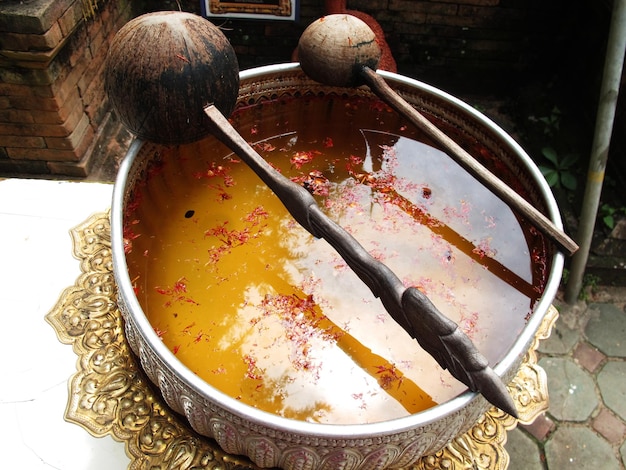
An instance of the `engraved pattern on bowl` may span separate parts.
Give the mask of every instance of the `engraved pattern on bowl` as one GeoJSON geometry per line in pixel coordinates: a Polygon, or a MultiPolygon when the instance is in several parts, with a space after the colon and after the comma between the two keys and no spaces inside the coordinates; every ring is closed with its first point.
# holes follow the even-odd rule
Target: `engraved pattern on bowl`
{"type": "MultiPolygon", "coordinates": [[[[134,295],[126,269],[122,232],[122,220],[125,204],[131,195],[136,182],[145,176],[149,162],[158,159],[158,146],[136,140],[122,165],[115,188],[112,209],[112,239],[114,271],[119,290],[119,308],[126,322],[126,334],[130,345],[148,376],[160,389],[166,402],[172,409],[185,416],[196,432],[215,439],[227,453],[247,455],[257,466],[293,469],[363,469],[406,466],[423,456],[433,454],[472,427],[490,406],[481,396],[467,392],[443,404],[404,419],[366,425],[333,426],[298,423],[247,407],[201,382],[170,353],[153,332],[134,295]]],[[[529,157],[501,129],[468,106],[441,92],[418,82],[393,74],[383,73],[392,85],[410,102],[419,109],[433,115],[475,138],[504,162],[514,176],[528,190],[532,203],[560,225],[558,210],[547,186],[529,157]]],[[[304,76],[295,63],[243,71],[238,106],[247,106],[282,96],[298,97],[307,93],[326,93],[330,88],[313,82],[304,76]]],[[[555,253],[550,261],[550,274],[543,297],[539,301],[525,328],[505,358],[493,369],[507,382],[513,378],[535,334],[555,295],[563,265],[562,255],[555,253]]],[[[333,90],[339,93],[372,95],[367,89],[333,90]]]]}

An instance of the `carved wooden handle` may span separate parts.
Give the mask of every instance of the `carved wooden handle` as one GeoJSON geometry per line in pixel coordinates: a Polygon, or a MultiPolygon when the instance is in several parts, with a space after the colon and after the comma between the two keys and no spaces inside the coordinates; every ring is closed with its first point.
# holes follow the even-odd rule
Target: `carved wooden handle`
{"type": "Polygon", "coordinates": [[[406,289],[399,278],[385,265],[376,259],[351,235],[322,212],[312,195],[304,188],[285,177],[276,170],[256,152],[230,124],[217,108],[211,105],[203,109],[214,126],[212,133],[238,155],[262,180],[276,194],[295,220],[314,236],[325,239],[342,257],[350,267],[382,302],[387,311],[443,368],[447,368],[453,376],[466,385],[473,391],[479,391],[490,402],[504,411],[516,417],[517,413],[513,401],[499,376],[489,367],[488,362],[471,341],[459,328],[457,324],[440,313],[426,296],[414,288],[406,289]]]}
{"type": "Polygon", "coordinates": [[[360,67],[361,75],[365,82],[376,95],[442,146],[445,151],[492,192],[529,221],[560,249],[571,256],[579,249],[578,245],[551,221],[501,180],[482,165],[454,141],[429,121],[390,87],[380,75],[368,67],[360,67]]]}

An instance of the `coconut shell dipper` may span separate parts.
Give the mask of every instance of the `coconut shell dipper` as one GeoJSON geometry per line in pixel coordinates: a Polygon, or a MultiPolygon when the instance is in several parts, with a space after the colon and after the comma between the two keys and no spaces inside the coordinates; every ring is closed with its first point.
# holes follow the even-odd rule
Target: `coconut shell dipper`
{"type": "Polygon", "coordinates": [[[381,301],[391,316],[441,365],[472,390],[481,392],[487,400],[513,416],[517,415],[514,403],[499,376],[489,367],[488,362],[456,324],[440,313],[424,294],[414,288],[407,288],[391,270],[368,253],[354,238],[322,212],[312,195],[304,188],[283,176],[270,165],[238,134],[225,117],[232,111],[238,95],[239,78],[236,57],[228,41],[217,27],[202,17],[182,12],[157,12],[138,17],[126,24],[115,36],[105,66],[105,83],[110,100],[121,121],[140,138],[163,144],[175,144],[193,141],[211,133],[237,154],[271,188],[294,218],[311,234],[328,242],[381,301]]]}
{"type": "Polygon", "coordinates": [[[492,192],[529,221],[559,248],[571,256],[578,248],[576,243],[539,211],[482,165],[394,91],[376,71],[381,55],[381,51],[377,43],[375,34],[366,23],[353,16],[344,14],[335,14],[323,17],[312,23],[302,34],[298,46],[298,56],[302,70],[314,80],[330,86],[347,87],[365,84],[379,97],[440,145],[453,158],[492,192]]]}

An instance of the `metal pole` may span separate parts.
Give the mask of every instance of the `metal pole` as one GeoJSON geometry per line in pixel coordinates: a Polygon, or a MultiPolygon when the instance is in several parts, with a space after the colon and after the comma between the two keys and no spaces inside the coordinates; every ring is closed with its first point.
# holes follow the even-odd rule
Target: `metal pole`
{"type": "Polygon", "coordinates": [[[608,42],[596,120],[595,131],[590,160],[578,231],[576,240],[580,248],[573,256],[568,283],[565,292],[565,302],[572,304],[576,302],[582,288],[584,271],[588,260],[589,252],[599,205],[610,143],[626,48],[626,0],[614,0],[611,22],[608,38],[608,42]]]}

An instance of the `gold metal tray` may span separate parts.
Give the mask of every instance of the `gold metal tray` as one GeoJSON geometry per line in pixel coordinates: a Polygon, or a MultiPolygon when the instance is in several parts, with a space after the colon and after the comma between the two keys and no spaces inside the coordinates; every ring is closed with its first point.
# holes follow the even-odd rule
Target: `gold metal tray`
{"type": "MultiPolygon", "coordinates": [[[[80,261],[81,273],[74,286],[66,288],[55,306],[45,317],[54,328],[61,342],[72,345],[78,357],[77,372],[70,380],[70,391],[65,416],[66,420],[78,424],[94,436],[110,435],[123,443],[131,462],[128,469],[149,469],[158,468],[232,470],[258,469],[246,457],[229,455],[221,450],[214,441],[196,434],[185,421],[167,407],[160,395],[143,373],[124,336],[123,322],[116,301],[116,287],[112,270],[109,211],[93,215],[71,231],[74,255],[80,261]]],[[[468,432],[458,437],[436,454],[422,458],[408,469],[415,470],[499,470],[508,468],[509,456],[504,448],[507,430],[514,429],[518,421],[494,407],[487,412],[468,432]]],[[[508,388],[518,408],[521,423],[529,423],[548,408],[547,378],[543,369],[537,365],[536,349],[540,340],[548,337],[558,316],[556,309],[551,306],[520,369],[508,388]]]]}

